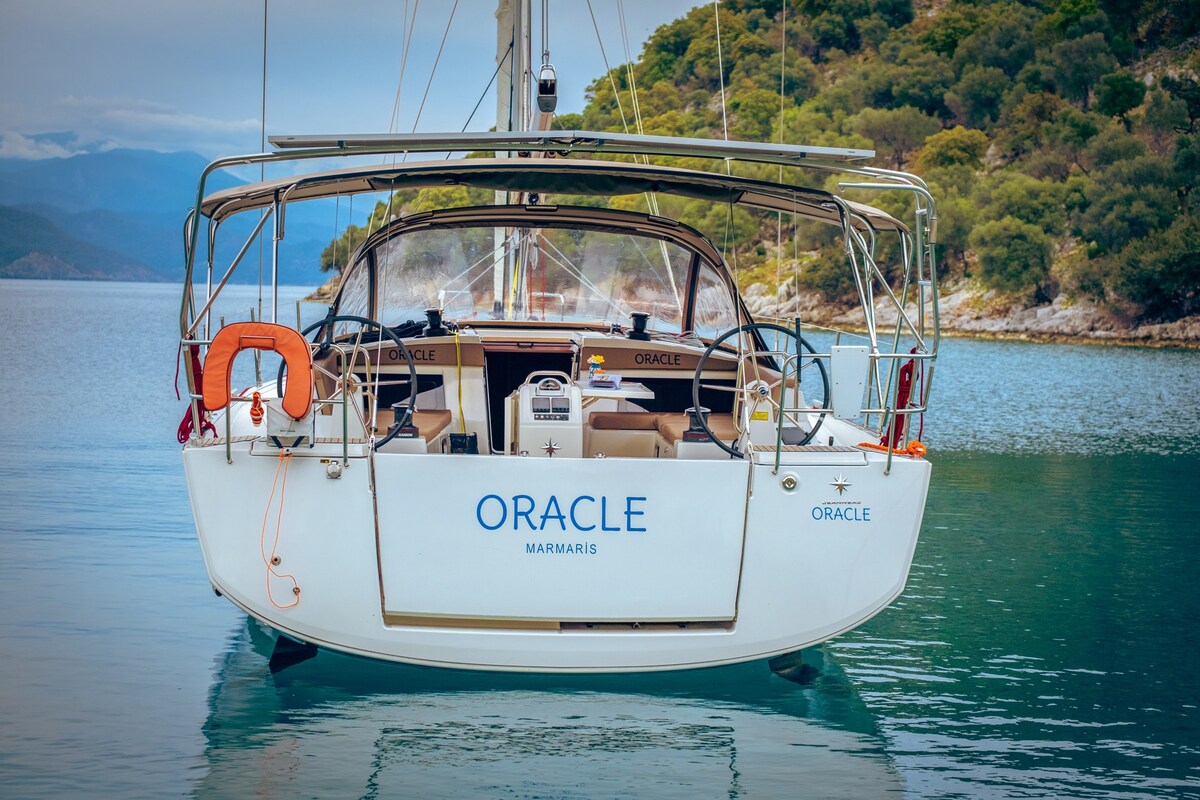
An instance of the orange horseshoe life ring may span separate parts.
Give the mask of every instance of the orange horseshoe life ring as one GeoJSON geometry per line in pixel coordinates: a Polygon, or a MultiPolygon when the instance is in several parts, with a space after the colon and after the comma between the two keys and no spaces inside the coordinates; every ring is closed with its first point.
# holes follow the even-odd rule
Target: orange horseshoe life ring
{"type": "Polygon", "coordinates": [[[279,353],[287,364],[289,378],[282,401],[282,409],[294,419],[302,419],[310,412],[313,400],[313,369],[311,352],[307,340],[296,330],[283,325],[261,322],[240,322],[227,325],[215,335],[205,359],[202,382],[202,394],[205,407],[211,411],[219,410],[229,405],[231,392],[231,372],[235,355],[245,349],[269,350],[279,353]]]}

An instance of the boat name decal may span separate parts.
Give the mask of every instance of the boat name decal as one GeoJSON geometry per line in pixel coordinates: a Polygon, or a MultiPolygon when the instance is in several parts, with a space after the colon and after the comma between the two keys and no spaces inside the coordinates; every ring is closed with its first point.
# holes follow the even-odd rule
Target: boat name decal
{"type": "MultiPolygon", "coordinates": [[[[432,362],[437,360],[438,356],[437,350],[433,349],[426,349],[415,347],[409,347],[408,351],[414,362],[432,362]]],[[[398,362],[403,359],[400,350],[394,348],[388,351],[388,359],[393,362],[398,362]]]]}
{"type": "Polygon", "coordinates": [[[582,495],[560,501],[553,493],[541,503],[530,495],[520,494],[507,498],[494,494],[482,496],[476,507],[476,518],[479,526],[488,531],[496,531],[511,525],[512,530],[576,532],[583,533],[592,531],[638,533],[646,532],[644,525],[646,497],[628,496],[621,498],[597,497],[582,495]]]}
{"type": "Polygon", "coordinates": [[[653,365],[681,367],[681,355],[677,353],[639,352],[634,355],[634,362],[639,365],[644,365],[648,364],[653,365]]]}
{"type": "Polygon", "coordinates": [[[860,502],[842,501],[840,502],[828,502],[812,507],[811,512],[812,518],[817,521],[864,522],[870,522],[871,507],[863,506],[860,502]]]}

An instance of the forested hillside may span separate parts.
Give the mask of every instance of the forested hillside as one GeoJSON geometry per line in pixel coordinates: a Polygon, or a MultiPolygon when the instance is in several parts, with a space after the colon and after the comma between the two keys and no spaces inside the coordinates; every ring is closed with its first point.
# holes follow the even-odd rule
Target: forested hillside
{"type": "MultiPolygon", "coordinates": [[[[1200,3],[1190,0],[1003,0],[996,2],[880,0],[748,0],[724,0],[719,4],[720,53],[713,4],[707,4],[656,31],[631,69],[622,64],[592,84],[584,113],[556,119],[563,129],[634,130],[638,116],[645,134],[730,138],[876,149],[877,164],[916,172],[928,182],[938,202],[940,254],[946,279],[992,291],[992,302],[1027,305],[1060,297],[1092,300],[1131,321],[1165,321],[1200,312],[1200,131],[1200,3]]],[[[789,280],[834,300],[851,289],[851,278],[842,265],[776,244],[793,240],[791,228],[778,229],[775,217],[702,210],[692,201],[659,198],[666,209],[715,237],[730,235],[741,282],[789,280]]],[[[902,212],[904,198],[884,197],[872,201],[896,213],[902,212]]],[[[398,204],[422,205],[434,199],[423,194],[396,198],[398,204]]],[[[342,237],[340,265],[354,236],[342,237]]],[[[626,207],[644,209],[644,200],[633,196],[626,207]]],[[[333,264],[332,244],[324,261],[333,264]]]]}
{"type": "Polygon", "coordinates": [[[167,280],[165,275],[133,257],[74,237],[45,217],[16,208],[0,205],[0,278],[29,278],[71,280],[116,280],[157,282],[167,280]]]}

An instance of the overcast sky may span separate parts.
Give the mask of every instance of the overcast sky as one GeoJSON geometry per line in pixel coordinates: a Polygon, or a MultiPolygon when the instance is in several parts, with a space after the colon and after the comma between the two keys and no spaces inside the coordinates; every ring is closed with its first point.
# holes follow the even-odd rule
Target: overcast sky
{"type": "MultiPolygon", "coordinates": [[[[0,157],[53,157],[89,149],[120,147],[197,151],[208,157],[259,151],[263,26],[263,0],[0,0],[0,157]]],[[[411,131],[454,1],[450,0],[367,0],[333,3],[314,0],[269,0],[266,134],[387,132],[401,74],[405,9],[417,11],[411,50],[404,69],[398,131],[411,131]]],[[[423,131],[460,130],[495,70],[495,0],[460,0],[417,129],[423,131]]],[[[605,72],[600,50],[585,0],[550,0],[549,27],[550,61],[559,69],[559,113],[583,110],[585,86],[605,72]]],[[[631,0],[623,5],[631,58],[637,57],[645,40],[659,26],[684,14],[698,0],[631,0]]],[[[617,0],[591,0],[611,65],[625,63],[617,0]]],[[[495,94],[488,93],[469,130],[485,130],[495,122],[495,94]]],[[[534,0],[533,48],[538,62],[541,48],[540,0],[534,0]]]]}

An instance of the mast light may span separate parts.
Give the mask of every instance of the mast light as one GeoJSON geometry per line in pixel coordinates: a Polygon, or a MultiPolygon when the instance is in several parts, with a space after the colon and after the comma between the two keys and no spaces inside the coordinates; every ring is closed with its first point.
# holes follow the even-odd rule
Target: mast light
{"type": "Polygon", "coordinates": [[[557,78],[556,71],[553,65],[546,63],[541,66],[538,77],[537,86],[537,103],[539,111],[546,113],[555,112],[557,101],[557,78]]]}

